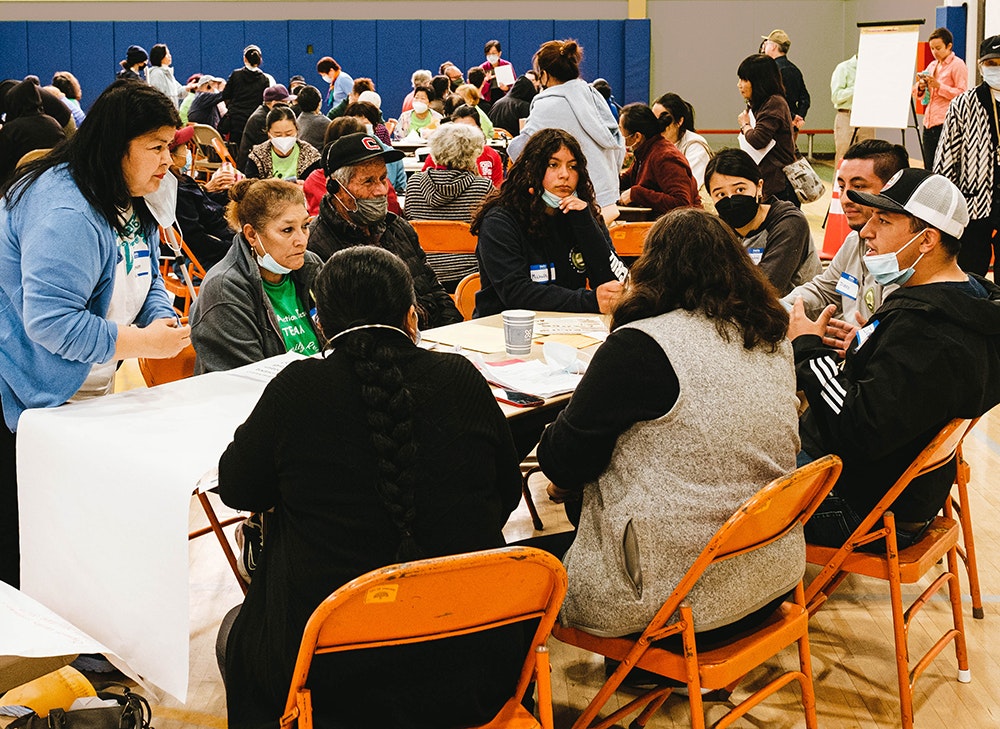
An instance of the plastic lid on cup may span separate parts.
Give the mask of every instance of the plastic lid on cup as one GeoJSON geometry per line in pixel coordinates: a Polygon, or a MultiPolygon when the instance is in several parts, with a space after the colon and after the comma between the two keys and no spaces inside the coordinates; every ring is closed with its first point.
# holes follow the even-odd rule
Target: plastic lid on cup
{"type": "Polygon", "coordinates": [[[535,312],[530,310],[516,309],[502,311],[502,317],[506,319],[517,320],[522,320],[533,319],[535,316],[535,312]]]}

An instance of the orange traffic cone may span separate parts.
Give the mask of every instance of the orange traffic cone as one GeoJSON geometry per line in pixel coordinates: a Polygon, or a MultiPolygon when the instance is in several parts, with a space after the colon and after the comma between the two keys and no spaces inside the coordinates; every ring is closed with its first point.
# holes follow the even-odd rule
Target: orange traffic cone
{"type": "Polygon", "coordinates": [[[832,187],[832,196],[826,220],[823,247],[818,257],[826,261],[832,260],[851,230],[842,209],[840,199],[840,189],[837,183],[839,168],[834,175],[832,187]]]}

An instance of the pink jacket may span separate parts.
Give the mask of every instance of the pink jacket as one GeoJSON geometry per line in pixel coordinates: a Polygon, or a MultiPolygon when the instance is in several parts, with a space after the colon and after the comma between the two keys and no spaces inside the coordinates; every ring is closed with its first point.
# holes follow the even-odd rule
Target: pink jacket
{"type": "MultiPolygon", "coordinates": [[[[936,89],[931,89],[930,101],[925,110],[923,122],[925,128],[939,126],[944,123],[944,118],[951,100],[966,91],[968,87],[968,70],[964,61],[953,52],[942,62],[933,61],[928,65],[926,72],[932,74],[941,85],[936,89]]],[[[920,99],[922,95],[916,83],[913,88],[914,97],[920,99]]]]}

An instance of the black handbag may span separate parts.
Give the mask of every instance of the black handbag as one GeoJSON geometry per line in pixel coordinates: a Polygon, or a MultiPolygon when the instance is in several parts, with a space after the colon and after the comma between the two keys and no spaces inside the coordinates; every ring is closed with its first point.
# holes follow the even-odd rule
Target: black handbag
{"type": "Polygon", "coordinates": [[[123,687],[122,692],[104,691],[97,693],[98,698],[106,700],[115,700],[119,706],[89,708],[70,711],[54,708],[44,719],[33,712],[19,718],[9,725],[7,729],[150,729],[151,711],[148,701],[143,697],[130,691],[127,687],[123,687]]]}

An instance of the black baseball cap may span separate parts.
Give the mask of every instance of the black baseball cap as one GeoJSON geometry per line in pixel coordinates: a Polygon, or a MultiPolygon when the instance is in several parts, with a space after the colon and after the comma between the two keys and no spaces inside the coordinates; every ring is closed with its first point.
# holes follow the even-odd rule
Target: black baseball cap
{"type": "Polygon", "coordinates": [[[345,135],[336,140],[327,147],[323,155],[324,169],[327,175],[340,168],[357,164],[375,158],[382,158],[386,163],[397,161],[403,158],[404,153],[395,149],[386,149],[380,140],[375,137],[362,132],[345,135]]]}
{"type": "Polygon", "coordinates": [[[1000,35],[994,35],[983,40],[979,50],[979,60],[982,61],[996,58],[1000,58],[1000,35]]]}
{"type": "Polygon", "coordinates": [[[908,168],[899,171],[888,180],[878,195],[851,190],[847,192],[849,199],[859,204],[876,209],[913,216],[954,237],[960,237],[969,221],[969,215],[966,200],[957,187],[947,177],[919,168],[908,168]]]}

